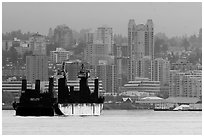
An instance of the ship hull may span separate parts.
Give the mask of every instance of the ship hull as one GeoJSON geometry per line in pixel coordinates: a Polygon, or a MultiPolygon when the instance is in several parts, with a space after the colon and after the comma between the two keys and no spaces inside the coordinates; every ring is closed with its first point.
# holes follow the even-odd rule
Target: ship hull
{"type": "Polygon", "coordinates": [[[103,103],[65,103],[61,104],[58,104],[58,108],[59,108],[63,115],[68,116],[74,115],[83,116],[99,116],[101,114],[103,107],[103,103]]]}
{"type": "Polygon", "coordinates": [[[16,116],[54,116],[55,114],[54,108],[50,106],[51,107],[45,106],[18,106],[16,109],[16,116]]]}

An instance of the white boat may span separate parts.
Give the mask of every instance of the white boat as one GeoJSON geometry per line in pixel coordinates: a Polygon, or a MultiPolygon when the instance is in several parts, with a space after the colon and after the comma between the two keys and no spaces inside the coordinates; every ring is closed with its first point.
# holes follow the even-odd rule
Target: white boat
{"type": "Polygon", "coordinates": [[[190,106],[189,108],[189,105],[183,105],[185,104],[181,105],[173,109],[174,111],[185,110],[189,110],[190,106]]]}

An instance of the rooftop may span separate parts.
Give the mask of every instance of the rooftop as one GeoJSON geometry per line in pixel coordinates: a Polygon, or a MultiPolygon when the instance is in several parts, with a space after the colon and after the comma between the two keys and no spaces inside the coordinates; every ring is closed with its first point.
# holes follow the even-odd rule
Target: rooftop
{"type": "Polygon", "coordinates": [[[199,98],[191,97],[170,97],[166,99],[165,98],[165,102],[174,103],[197,103],[199,100],[199,98]]]}
{"type": "Polygon", "coordinates": [[[145,97],[141,99],[143,100],[160,100],[164,99],[159,97],[153,96],[151,97],[145,97]]]}

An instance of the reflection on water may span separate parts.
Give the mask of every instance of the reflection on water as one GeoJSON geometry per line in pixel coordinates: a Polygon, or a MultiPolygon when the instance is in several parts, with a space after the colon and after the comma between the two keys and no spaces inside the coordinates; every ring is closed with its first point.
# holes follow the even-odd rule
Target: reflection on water
{"type": "Polygon", "coordinates": [[[132,110],[128,111],[124,110],[104,110],[101,116],[86,116],[82,117],[78,116],[69,116],[65,117],[61,116],[49,117],[26,117],[14,116],[14,111],[10,110],[2,110],[2,124],[3,136],[8,134],[13,135],[19,134],[36,135],[42,134],[65,135],[74,135],[72,134],[80,135],[86,135],[90,134],[107,135],[131,135],[155,135],[159,134],[166,135],[201,135],[202,133],[202,112],[190,112],[184,111],[170,112],[156,112],[152,110],[132,110]]]}

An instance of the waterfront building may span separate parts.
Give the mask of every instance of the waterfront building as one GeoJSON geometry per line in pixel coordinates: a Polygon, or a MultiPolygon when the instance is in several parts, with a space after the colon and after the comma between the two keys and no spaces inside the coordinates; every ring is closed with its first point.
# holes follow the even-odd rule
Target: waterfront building
{"type": "Polygon", "coordinates": [[[171,97],[195,97],[200,98],[202,95],[202,71],[200,70],[184,72],[180,72],[177,70],[171,70],[170,73],[170,79],[169,86],[170,84],[169,95],[171,97]]]}
{"type": "Polygon", "coordinates": [[[176,93],[176,74],[180,72],[177,70],[170,70],[169,73],[170,71],[169,84],[169,96],[172,97],[176,97],[177,96],[176,93]]]}
{"type": "Polygon", "coordinates": [[[141,98],[151,96],[157,96],[160,92],[160,81],[150,81],[150,79],[146,78],[136,77],[134,81],[130,81],[126,84],[124,86],[120,87],[120,93],[131,92],[133,92],[135,96],[138,96],[136,97],[141,98]]]}

